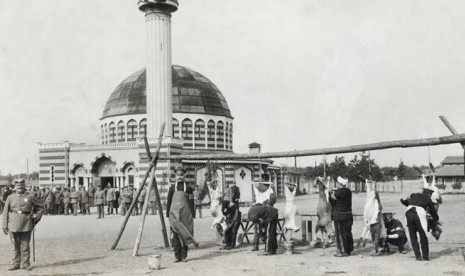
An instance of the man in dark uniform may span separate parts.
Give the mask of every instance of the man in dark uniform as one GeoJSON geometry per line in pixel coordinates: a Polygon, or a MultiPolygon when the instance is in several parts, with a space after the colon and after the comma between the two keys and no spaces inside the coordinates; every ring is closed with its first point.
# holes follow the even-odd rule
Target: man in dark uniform
{"type": "Polygon", "coordinates": [[[398,247],[399,253],[406,254],[405,246],[407,239],[405,231],[403,226],[401,222],[393,217],[394,213],[383,213],[383,218],[385,225],[387,233],[387,241],[384,251],[386,252],[390,252],[389,244],[391,244],[398,247]]]}
{"type": "Polygon", "coordinates": [[[97,206],[98,215],[97,219],[104,218],[104,213],[105,215],[104,208],[106,200],[105,195],[105,191],[102,190],[100,185],[97,186],[97,190],[94,194],[94,201],[97,206]]]}
{"type": "Polygon", "coordinates": [[[224,242],[226,250],[234,249],[236,244],[236,239],[238,230],[242,219],[242,215],[237,206],[226,200],[222,202],[222,212],[225,217],[226,228],[224,234],[224,242]]]}
{"type": "Polygon", "coordinates": [[[31,235],[35,225],[39,222],[44,211],[44,208],[41,200],[30,193],[26,193],[26,189],[25,180],[15,181],[15,193],[9,196],[6,201],[2,219],[3,231],[5,235],[9,235],[13,245],[15,253],[12,266],[7,270],[15,270],[19,269],[21,264],[23,269],[30,270],[30,250],[29,246],[31,235]]]}
{"type": "Polygon", "coordinates": [[[169,218],[175,257],[175,262],[179,262],[181,261],[186,262],[188,248],[188,244],[192,243],[196,246],[199,246],[193,237],[194,233],[194,227],[193,218],[195,218],[195,209],[194,205],[193,192],[192,188],[187,185],[184,180],[186,170],[181,167],[175,168],[175,183],[173,183],[169,189],[167,200],[167,217],[169,218]]]}
{"type": "Polygon", "coordinates": [[[334,255],[337,257],[342,257],[351,255],[353,248],[353,244],[352,227],[353,223],[352,206],[352,195],[351,190],[347,188],[348,180],[342,177],[337,177],[337,189],[331,192],[331,195],[329,199],[330,202],[333,207],[333,219],[335,228],[335,232],[338,252],[334,255]]]}
{"type": "Polygon", "coordinates": [[[437,222],[439,219],[433,203],[428,192],[410,194],[409,198],[400,200],[407,208],[406,214],[407,222],[411,244],[417,261],[423,261],[421,260],[429,261],[429,248],[428,239],[426,235],[427,231],[427,222],[426,213],[429,212],[433,221],[437,222]],[[417,233],[420,235],[421,253],[417,237],[417,233]]]}
{"type": "Polygon", "coordinates": [[[70,203],[72,207],[74,215],[75,216],[76,216],[78,211],[79,205],[79,193],[74,186],[71,188],[70,197],[70,203]]]}

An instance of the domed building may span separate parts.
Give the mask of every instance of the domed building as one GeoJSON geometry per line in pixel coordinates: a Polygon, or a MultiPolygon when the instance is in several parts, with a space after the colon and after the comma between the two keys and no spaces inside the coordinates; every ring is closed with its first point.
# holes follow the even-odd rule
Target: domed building
{"type": "MultiPolygon", "coordinates": [[[[40,171],[39,182],[40,186],[57,185],[72,187],[83,186],[87,188],[91,185],[105,187],[109,185],[121,189],[126,186],[139,187],[147,169],[149,161],[146,157],[143,139],[147,131],[146,76],[146,70],[142,69],[132,74],[121,82],[114,90],[106,103],[99,122],[101,140],[99,144],[89,144],[64,142],[60,143],[39,143],[39,161],[40,171]]],[[[167,192],[173,166],[182,165],[187,169],[186,181],[191,185],[197,185],[202,195],[206,194],[205,177],[207,170],[207,160],[182,160],[182,154],[233,152],[233,118],[226,99],[216,85],[200,73],[185,67],[172,65],[172,132],[169,136],[181,146],[162,153],[157,166],[157,178],[162,196],[167,192]]],[[[221,191],[230,183],[235,182],[241,190],[241,201],[247,202],[252,201],[253,193],[251,183],[264,177],[273,182],[278,194],[282,194],[281,183],[282,176],[281,167],[273,165],[271,160],[223,160],[214,162],[221,191]]],[[[260,151],[260,145],[252,142],[249,146],[251,151],[260,151]]]]}

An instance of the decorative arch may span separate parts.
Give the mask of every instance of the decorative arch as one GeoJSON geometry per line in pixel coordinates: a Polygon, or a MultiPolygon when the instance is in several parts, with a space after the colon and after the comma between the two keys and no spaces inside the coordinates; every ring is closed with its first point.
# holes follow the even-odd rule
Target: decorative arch
{"type": "Polygon", "coordinates": [[[117,140],[119,143],[124,142],[126,141],[126,137],[125,124],[122,120],[120,120],[117,125],[117,140]]]}
{"type": "Polygon", "coordinates": [[[195,121],[194,132],[194,134],[195,148],[205,148],[205,123],[203,120],[199,119],[195,121]]]}
{"type": "Polygon", "coordinates": [[[179,131],[179,122],[176,118],[172,118],[172,126],[173,124],[172,131],[173,131],[172,136],[174,138],[180,138],[179,131]]]}
{"type": "Polygon", "coordinates": [[[146,136],[147,130],[147,118],[146,120],[145,118],[141,120],[139,124],[139,138],[144,138],[146,136]]]}
{"type": "Polygon", "coordinates": [[[192,121],[189,119],[187,118],[182,121],[181,132],[181,137],[184,141],[184,146],[187,147],[191,147],[193,146],[192,141],[192,121]]]}
{"type": "Polygon", "coordinates": [[[234,180],[237,186],[240,190],[241,198],[240,196],[240,201],[243,202],[252,202],[253,200],[253,193],[252,189],[253,189],[252,185],[253,181],[253,169],[249,167],[245,166],[241,165],[243,166],[236,167],[234,173],[234,180]]]}
{"type": "Polygon", "coordinates": [[[129,142],[135,142],[138,136],[138,126],[137,122],[133,119],[130,119],[127,124],[127,141],[129,142]]]}
{"type": "Polygon", "coordinates": [[[229,148],[232,152],[233,148],[233,123],[230,123],[229,136],[229,148]]]}
{"type": "Polygon", "coordinates": [[[215,147],[215,123],[213,120],[209,120],[207,126],[207,147],[211,149],[214,149],[215,147]]]}
{"type": "Polygon", "coordinates": [[[229,122],[226,122],[225,132],[224,137],[225,135],[225,149],[229,149],[229,122]]]}
{"type": "Polygon", "coordinates": [[[112,121],[109,125],[109,143],[115,143],[116,141],[116,124],[113,122],[112,121]]]}
{"type": "Polygon", "coordinates": [[[224,149],[224,125],[223,121],[219,120],[217,124],[217,131],[216,140],[217,148],[220,149],[224,149]]]}

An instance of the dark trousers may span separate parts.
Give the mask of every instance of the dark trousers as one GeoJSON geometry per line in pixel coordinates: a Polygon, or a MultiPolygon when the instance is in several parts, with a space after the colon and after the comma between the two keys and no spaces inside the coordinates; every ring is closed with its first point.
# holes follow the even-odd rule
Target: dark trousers
{"type": "Polygon", "coordinates": [[[105,207],[104,204],[97,204],[98,218],[104,218],[104,213],[105,215],[104,208],[105,207]]]}
{"type": "Polygon", "coordinates": [[[269,224],[268,227],[268,232],[267,247],[267,251],[269,252],[276,253],[277,247],[278,249],[277,236],[277,227],[278,219],[277,217],[273,219],[272,219],[269,224]]]}
{"type": "Polygon", "coordinates": [[[113,200],[109,201],[107,203],[107,214],[113,214],[113,210],[114,202],[113,200]]]}
{"type": "Polygon", "coordinates": [[[237,218],[225,231],[224,238],[225,242],[224,242],[226,247],[233,248],[235,248],[237,235],[238,230],[240,226],[241,220],[241,214],[239,211],[239,214],[237,218]]]}
{"type": "Polygon", "coordinates": [[[421,225],[421,223],[417,213],[415,207],[413,207],[406,212],[407,225],[409,230],[410,241],[416,258],[421,258],[423,254],[423,258],[429,258],[429,248],[427,235],[421,225]],[[419,234],[420,238],[421,249],[422,255],[420,252],[420,248],[417,237],[417,233],[419,234]]]}
{"type": "Polygon", "coordinates": [[[10,239],[11,240],[14,247],[14,251],[13,266],[18,267],[22,264],[22,267],[26,267],[30,265],[30,247],[29,245],[32,231],[27,231],[29,232],[11,232],[9,233],[10,239]]]}
{"type": "Polygon", "coordinates": [[[156,214],[156,202],[154,201],[150,201],[150,204],[151,214],[154,215],[156,214]]]}
{"type": "Polygon", "coordinates": [[[174,246],[174,252],[176,260],[179,260],[187,258],[188,246],[184,244],[178,234],[171,228],[172,238],[173,248],[174,246]]]}
{"type": "Polygon", "coordinates": [[[387,238],[387,243],[391,244],[392,245],[397,246],[399,251],[403,251],[404,250],[404,246],[407,241],[408,240],[404,237],[400,237],[398,238],[387,238]]]}
{"type": "Polygon", "coordinates": [[[337,245],[337,249],[341,252],[347,253],[350,254],[353,250],[353,241],[352,230],[353,220],[339,220],[334,222],[336,239],[337,245]]]}

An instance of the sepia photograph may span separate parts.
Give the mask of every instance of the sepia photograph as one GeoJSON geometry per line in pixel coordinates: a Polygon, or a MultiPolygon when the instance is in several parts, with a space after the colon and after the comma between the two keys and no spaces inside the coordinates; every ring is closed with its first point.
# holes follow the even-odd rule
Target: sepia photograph
{"type": "Polygon", "coordinates": [[[0,236],[0,275],[390,275],[465,275],[465,222],[462,212],[465,208],[465,96],[465,2],[456,0],[370,1],[277,0],[231,1],[206,0],[5,0],[0,2],[0,114],[3,130],[0,140],[0,208],[3,232],[0,236]]]}

